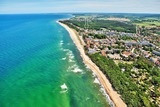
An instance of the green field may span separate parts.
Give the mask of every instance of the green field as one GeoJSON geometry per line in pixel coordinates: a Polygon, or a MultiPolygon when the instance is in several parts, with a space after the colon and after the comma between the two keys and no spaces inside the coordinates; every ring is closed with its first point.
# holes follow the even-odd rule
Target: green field
{"type": "Polygon", "coordinates": [[[158,21],[154,22],[147,22],[135,23],[133,23],[140,26],[151,27],[158,27],[159,26],[160,28],[160,22],[158,21]]]}

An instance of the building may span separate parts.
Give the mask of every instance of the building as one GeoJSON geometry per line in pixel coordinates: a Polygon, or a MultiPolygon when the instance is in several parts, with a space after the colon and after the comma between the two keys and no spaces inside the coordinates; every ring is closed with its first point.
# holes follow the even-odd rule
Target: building
{"type": "Polygon", "coordinates": [[[132,53],[130,52],[124,51],[124,53],[123,51],[121,55],[126,58],[132,55],[132,53]]]}
{"type": "Polygon", "coordinates": [[[160,52],[156,51],[153,51],[153,55],[154,54],[158,56],[160,56],[160,52]]]}
{"type": "Polygon", "coordinates": [[[160,61],[157,60],[155,63],[156,65],[160,66],[160,61]]]}
{"type": "Polygon", "coordinates": [[[101,52],[102,56],[106,56],[106,51],[105,50],[101,50],[101,52]]]}
{"type": "Polygon", "coordinates": [[[154,63],[159,59],[151,57],[150,60],[150,61],[154,63]]]}
{"type": "Polygon", "coordinates": [[[107,56],[111,59],[119,60],[122,59],[119,54],[107,54],[107,56]]]}
{"type": "Polygon", "coordinates": [[[89,48],[88,50],[88,54],[92,54],[96,53],[96,50],[89,48]]]}

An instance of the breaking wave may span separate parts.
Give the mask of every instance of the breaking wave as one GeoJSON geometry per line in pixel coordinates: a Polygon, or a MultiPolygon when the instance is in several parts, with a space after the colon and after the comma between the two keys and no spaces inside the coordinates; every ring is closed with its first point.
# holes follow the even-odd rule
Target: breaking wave
{"type": "Polygon", "coordinates": [[[66,60],[66,57],[65,57],[60,60],[66,60]]]}
{"type": "Polygon", "coordinates": [[[95,78],[94,83],[100,84],[100,80],[99,82],[98,78],[95,78]]]}
{"type": "Polygon", "coordinates": [[[67,54],[65,55],[67,55],[69,60],[67,61],[72,62],[76,62],[72,59],[74,59],[74,56],[72,51],[70,50],[68,50],[67,54]]]}
{"type": "Polygon", "coordinates": [[[61,40],[59,44],[60,44],[61,47],[63,44],[63,40],[61,40]]]}
{"type": "Polygon", "coordinates": [[[71,66],[69,66],[67,71],[70,72],[71,71],[75,73],[83,72],[83,70],[82,70],[78,67],[79,66],[75,64],[71,66]]]}
{"type": "Polygon", "coordinates": [[[98,78],[94,72],[92,74],[95,79],[94,79],[93,83],[99,84],[100,86],[100,92],[105,96],[107,101],[111,107],[115,107],[114,103],[113,102],[110,98],[108,94],[103,86],[100,82],[98,78]]]}

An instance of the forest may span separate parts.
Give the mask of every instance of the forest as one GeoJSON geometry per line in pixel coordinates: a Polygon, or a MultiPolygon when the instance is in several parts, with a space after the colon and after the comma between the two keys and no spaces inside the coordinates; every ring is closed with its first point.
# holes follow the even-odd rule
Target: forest
{"type": "Polygon", "coordinates": [[[112,20],[95,20],[89,21],[87,26],[85,25],[85,21],[70,20],[66,20],[63,22],[68,23],[72,23],[72,24],[82,28],[86,28],[87,27],[89,29],[96,30],[100,30],[101,28],[105,28],[109,30],[114,30],[119,32],[134,33],[136,32],[136,26],[128,22],[110,21],[112,20]]]}
{"type": "MultiPolygon", "coordinates": [[[[102,72],[104,73],[111,83],[113,88],[121,95],[121,97],[129,107],[159,107],[154,103],[156,102],[151,102],[149,99],[149,97],[153,97],[153,92],[149,92],[149,94],[147,94],[144,92],[148,89],[147,85],[146,87],[140,84],[140,86],[136,84],[139,84],[132,78],[131,77],[131,73],[132,75],[131,69],[135,66],[138,68],[142,69],[143,67],[143,71],[144,73],[147,69],[148,71],[154,78],[150,80],[151,81],[146,81],[147,83],[150,82],[151,85],[153,85],[158,88],[160,85],[160,77],[159,79],[160,74],[158,70],[159,69],[154,68],[154,70],[151,70],[152,66],[151,64],[147,62],[148,63],[144,62],[147,60],[143,59],[140,59],[135,63],[132,65],[120,63],[119,65],[116,65],[113,60],[112,60],[100,55],[101,54],[96,53],[96,54],[89,55],[93,62],[97,64],[95,65],[98,65],[102,72]],[[121,70],[121,68],[125,68],[125,72],[123,73],[121,70]]],[[[160,94],[157,90],[154,94],[154,96],[159,96],[160,94]]]]}

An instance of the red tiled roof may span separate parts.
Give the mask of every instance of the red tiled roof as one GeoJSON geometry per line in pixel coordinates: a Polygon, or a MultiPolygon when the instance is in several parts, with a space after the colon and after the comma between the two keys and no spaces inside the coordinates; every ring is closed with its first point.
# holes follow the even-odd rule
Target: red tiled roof
{"type": "Polygon", "coordinates": [[[129,56],[133,53],[129,52],[124,51],[124,52],[121,53],[125,55],[128,56],[129,56]]]}
{"type": "Polygon", "coordinates": [[[106,54],[105,50],[102,50],[101,52],[102,56],[106,56],[106,54]]]}

